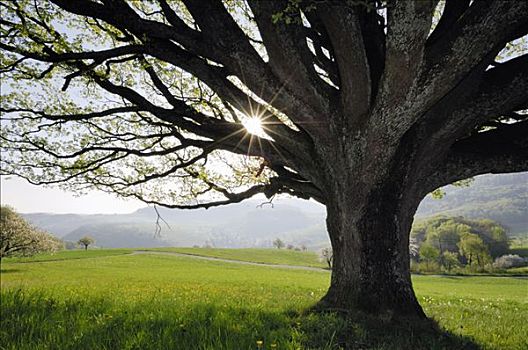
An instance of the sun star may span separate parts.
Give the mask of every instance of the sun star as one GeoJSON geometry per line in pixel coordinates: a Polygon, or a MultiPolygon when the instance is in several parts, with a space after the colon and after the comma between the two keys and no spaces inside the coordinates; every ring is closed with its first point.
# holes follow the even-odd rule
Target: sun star
{"type": "Polygon", "coordinates": [[[251,117],[242,122],[244,123],[243,124],[248,133],[256,135],[262,135],[264,132],[262,126],[262,122],[260,118],[256,117],[251,117]]]}

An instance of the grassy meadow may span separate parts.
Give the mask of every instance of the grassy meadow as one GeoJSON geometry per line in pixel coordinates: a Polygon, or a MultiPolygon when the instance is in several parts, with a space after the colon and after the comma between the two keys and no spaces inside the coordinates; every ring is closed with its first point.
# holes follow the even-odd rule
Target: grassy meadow
{"type": "Polygon", "coordinates": [[[64,250],[53,253],[44,253],[33,256],[27,257],[12,257],[5,260],[5,264],[18,263],[40,262],[51,261],[67,260],[78,259],[83,259],[90,258],[103,257],[126,254],[132,253],[134,251],[131,249],[126,249],[108,249],[100,250],[102,249],[79,250],[64,250]]]}
{"type": "Polygon", "coordinates": [[[327,264],[321,261],[317,253],[312,251],[303,252],[299,251],[283,249],[248,249],[196,248],[175,247],[173,248],[148,248],[147,251],[153,251],[172,252],[191,255],[202,256],[216,258],[268,264],[300,266],[327,268],[327,264]]]}
{"type": "MultiPolygon", "coordinates": [[[[414,276],[413,281],[419,299],[427,314],[438,322],[439,330],[417,334],[418,325],[374,321],[363,315],[338,316],[334,314],[313,314],[305,312],[325,293],[330,277],[329,272],[254,266],[168,255],[130,254],[130,249],[63,252],[52,256],[2,260],[1,291],[0,349],[258,349],[332,349],[346,348],[359,349],[454,349],[458,348],[527,349],[528,279],[510,277],[414,276]]],[[[264,261],[267,252],[277,254],[276,249],[265,252],[254,251],[255,261],[270,263],[287,264],[291,253],[305,254],[308,260],[308,253],[282,251],[282,257],[264,261]]],[[[242,259],[235,253],[210,250],[207,254],[228,259],[242,259]]]]}

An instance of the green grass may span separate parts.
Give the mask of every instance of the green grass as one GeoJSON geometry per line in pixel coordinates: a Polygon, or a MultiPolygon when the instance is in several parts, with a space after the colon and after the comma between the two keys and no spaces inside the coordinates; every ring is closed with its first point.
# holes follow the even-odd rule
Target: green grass
{"type": "Polygon", "coordinates": [[[4,258],[3,262],[8,263],[18,263],[54,261],[62,260],[81,259],[99,257],[112,256],[116,255],[129,254],[134,251],[131,249],[90,249],[88,250],[81,249],[77,250],[64,250],[53,253],[45,253],[39,254],[29,257],[16,257],[4,258]]]}
{"type": "Polygon", "coordinates": [[[328,285],[330,274],[325,271],[314,271],[277,269],[165,255],[105,255],[81,258],[73,253],[70,260],[19,262],[3,260],[1,279],[2,290],[0,331],[1,349],[256,349],[256,340],[263,340],[267,350],[274,342],[278,349],[337,349],[340,342],[356,348],[367,348],[374,343],[378,349],[421,349],[462,348],[469,340],[489,349],[525,349],[528,345],[524,335],[528,332],[525,316],[528,312],[528,280],[516,278],[414,276],[413,281],[418,297],[426,312],[452,334],[446,337],[437,332],[416,337],[416,327],[403,324],[380,326],[379,322],[354,316],[345,320],[332,314],[302,314],[323,295],[328,285]]]}
{"type": "Polygon", "coordinates": [[[510,249],[510,253],[513,254],[519,255],[519,256],[528,258],[528,246],[517,246],[517,247],[510,249]]]}
{"type": "Polygon", "coordinates": [[[524,266],[524,267],[511,268],[506,271],[509,274],[524,275],[528,275],[528,266],[524,266]]]}
{"type": "Polygon", "coordinates": [[[247,249],[230,249],[208,248],[149,248],[148,250],[171,252],[210,257],[235,260],[271,264],[302,266],[319,267],[323,268],[327,267],[326,263],[320,261],[318,255],[314,252],[309,251],[305,252],[283,249],[257,249],[253,248],[247,249]]]}

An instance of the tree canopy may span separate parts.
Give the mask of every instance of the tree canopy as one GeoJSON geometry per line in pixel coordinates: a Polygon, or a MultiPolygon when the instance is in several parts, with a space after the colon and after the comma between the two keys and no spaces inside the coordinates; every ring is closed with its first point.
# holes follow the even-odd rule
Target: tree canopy
{"type": "Polygon", "coordinates": [[[88,246],[95,243],[95,241],[92,237],[88,236],[83,236],[85,237],[80,238],[77,243],[80,245],[83,245],[86,251],[88,248],[88,246]]]}
{"type": "Polygon", "coordinates": [[[490,256],[487,248],[482,239],[478,235],[469,233],[462,234],[459,244],[460,252],[467,260],[469,265],[476,264],[483,266],[491,261],[491,257],[490,256]]]}
{"type": "Polygon", "coordinates": [[[376,98],[386,103],[403,91],[409,92],[406,100],[420,103],[397,106],[399,118],[385,121],[386,132],[402,135],[414,124],[430,118],[431,131],[440,142],[445,136],[459,141],[444,143],[445,151],[429,190],[472,175],[493,171],[512,171],[526,169],[525,118],[527,73],[526,55],[517,55],[512,48],[515,40],[525,35],[525,5],[521,2],[489,1],[469,5],[469,1],[422,1],[419,5],[378,1],[355,2],[267,1],[140,1],[16,1],[2,3],[2,29],[3,116],[4,120],[2,174],[19,174],[34,183],[68,183],[71,188],[82,189],[86,185],[155,203],[184,207],[206,206],[239,201],[262,191],[270,196],[280,191],[325,202],[324,194],[305,164],[311,160],[312,145],[332,136],[328,128],[337,127],[338,115],[348,115],[352,129],[361,130],[363,116],[375,107],[376,98]],[[262,120],[264,130],[260,135],[248,134],[243,123],[255,118],[262,120]],[[443,11],[437,24],[433,17],[435,6],[443,11]],[[426,106],[428,112],[419,116],[412,111],[426,106]],[[410,27],[403,18],[421,19],[410,27]],[[451,90],[440,106],[430,108],[451,90]],[[226,157],[226,151],[242,157],[226,157]],[[420,80],[420,88],[411,85],[420,80]]]}
{"type": "Polygon", "coordinates": [[[507,231],[501,224],[489,219],[469,219],[461,217],[436,216],[425,220],[418,221],[413,227],[411,234],[415,239],[418,245],[426,244],[437,249],[442,253],[446,251],[454,252],[458,252],[461,239],[468,234],[476,235],[485,246],[485,248],[494,259],[509,252],[509,239],[507,235],[507,231]]]}

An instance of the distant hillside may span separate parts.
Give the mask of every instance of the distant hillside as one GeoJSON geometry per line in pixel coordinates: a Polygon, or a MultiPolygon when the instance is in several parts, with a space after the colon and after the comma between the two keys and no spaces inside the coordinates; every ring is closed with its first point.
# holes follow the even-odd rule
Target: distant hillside
{"type": "Polygon", "coordinates": [[[421,202],[416,215],[422,217],[440,214],[448,216],[463,216],[469,218],[490,218],[508,227],[511,234],[528,232],[528,172],[523,173],[496,175],[488,175],[476,177],[474,182],[468,187],[462,187],[448,186],[443,189],[446,194],[441,200],[433,199],[429,196],[421,202]]]}
{"type": "Polygon", "coordinates": [[[326,240],[326,231],[324,227],[324,207],[317,203],[287,199],[280,199],[272,207],[268,205],[260,206],[262,200],[251,200],[238,204],[208,209],[192,210],[173,210],[158,208],[160,215],[167,224],[161,221],[161,233],[159,237],[155,235],[157,215],[152,207],[144,208],[130,214],[116,215],[28,214],[23,215],[32,223],[66,240],[77,241],[81,236],[90,235],[95,239],[98,246],[109,247],[136,247],[209,245],[217,247],[271,247],[273,239],[279,237],[288,243],[317,248],[326,240]]]}
{"type": "MultiPolygon", "coordinates": [[[[170,227],[162,223],[162,231],[160,236],[155,236],[156,213],[153,208],[143,208],[133,213],[120,215],[28,214],[23,215],[34,224],[65,239],[75,241],[86,234],[95,238],[98,246],[109,247],[136,247],[209,245],[217,247],[271,247],[273,239],[279,237],[288,244],[305,245],[311,249],[317,249],[329,245],[325,225],[325,211],[323,206],[314,202],[285,198],[276,200],[273,207],[268,205],[260,206],[262,200],[249,200],[238,204],[204,210],[172,210],[160,208],[159,212],[170,227]]],[[[427,197],[420,205],[416,216],[421,218],[438,214],[453,216],[464,216],[470,218],[491,218],[507,226],[512,234],[528,232],[528,173],[500,175],[488,175],[477,177],[471,186],[462,188],[450,186],[443,188],[446,194],[443,199],[437,200],[427,197]]]]}
{"type": "Polygon", "coordinates": [[[95,239],[95,246],[106,248],[121,248],[150,247],[155,247],[172,246],[172,244],[166,241],[161,237],[157,237],[152,234],[152,228],[145,225],[120,223],[121,224],[104,223],[106,224],[88,224],[80,226],[74,230],[62,237],[63,240],[76,242],[81,238],[87,235],[95,239]]]}

